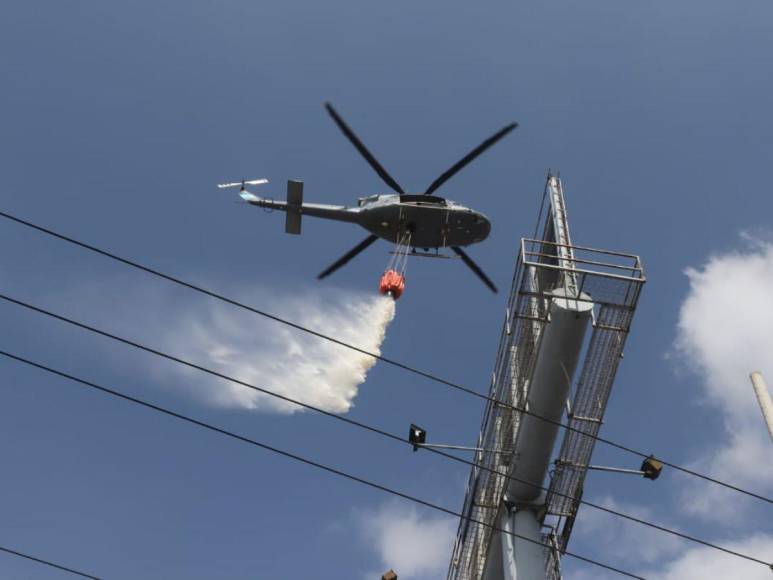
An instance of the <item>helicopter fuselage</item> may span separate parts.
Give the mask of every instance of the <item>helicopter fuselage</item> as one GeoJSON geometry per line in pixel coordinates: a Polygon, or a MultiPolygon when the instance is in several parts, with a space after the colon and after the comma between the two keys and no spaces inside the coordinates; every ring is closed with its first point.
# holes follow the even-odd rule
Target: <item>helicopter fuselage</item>
{"type": "Polygon", "coordinates": [[[396,194],[376,195],[360,198],[356,207],[304,203],[294,206],[288,202],[261,198],[244,190],[241,195],[248,203],[267,209],[294,212],[303,215],[358,224],[377,237],[396,244],[406,232],[410,232],[410,246],[417,248],[432,249],[451,246],[466,246],[483,241],[488,237],[491,227],[489,219],[481,213],[444,198],[424,195],[396,194]]]}
{"type": "Polygon", "coordinates": [[[390,242],[397,243],[405,232],[409,232],[411,246],[421,248],[434,248],[452,246],[466,246],[485,240],[490,233],[491,225],[489,221],[483,214],[456,203],[432,196],[416,195],[382,195],[369,203],[369,198],[364,198],[361,202],[358,223],[373,234],[390,242]]]}

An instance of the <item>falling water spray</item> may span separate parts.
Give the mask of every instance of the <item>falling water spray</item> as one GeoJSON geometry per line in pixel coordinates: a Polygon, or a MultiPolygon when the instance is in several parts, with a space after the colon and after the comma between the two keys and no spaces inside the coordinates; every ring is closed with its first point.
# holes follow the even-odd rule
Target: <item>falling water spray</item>
{"type": "MultiPolygon", "coordinates": [[[[288,320],[362,350],[358,351],[272,321],[245,316],[243,311],[216,304],[204,311],[186,308],[186,313],[176,316],[177,323],[166,329],[166,340],[173,350],[235,378],[332,412],[343,413],[349,411],[368,373],[378,360],[371,355],[379,355],[389,325],[395,316],[396,302],[391,296],[338,291],[265,298],[266,309],[288,320]]],[[[304,410],[298,406],[227,381],[215,380],[182,370],[186,373],[186,388],[197,397],[214,406],[251,409],[279,413],[294,413],[304,410]]]]}

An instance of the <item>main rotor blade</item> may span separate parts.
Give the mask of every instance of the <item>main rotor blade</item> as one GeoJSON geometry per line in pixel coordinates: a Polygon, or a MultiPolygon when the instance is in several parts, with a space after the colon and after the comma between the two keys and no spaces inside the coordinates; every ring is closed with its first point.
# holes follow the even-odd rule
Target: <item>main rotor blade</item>
{"type": "Polygon", "coordinates": [[[392,177],[380,164],[335,110],[330,103],[325,103],[325,108],[338,126],[345,135],[355,147],[382,179],[386,183],[395,191],[401,194],[405,193],[398,183],[392,177]]]}
{"type": "Polygon", "coordinates": [[[323,279],[347,263],[353,258],[368,247],[378,239],[378,237],[374,235],[370,235],[351,250],[317,276],[318,279],[323,279]]]}
{"type": "Polygon", "coordinates": [[[458,246],[452,246],[451,248],[464,262],[494,293],[497,293],[497,288],[493,283],[477,264],[458,246]]]}
{"type": "Polygon", "coordinates": [[[519,123],[513,123],[508,125],[484,141],[434,181],[426,190],[425,195],[430,195],[449,179],[473,160],[511,131],[517,127],[519,123]]]}

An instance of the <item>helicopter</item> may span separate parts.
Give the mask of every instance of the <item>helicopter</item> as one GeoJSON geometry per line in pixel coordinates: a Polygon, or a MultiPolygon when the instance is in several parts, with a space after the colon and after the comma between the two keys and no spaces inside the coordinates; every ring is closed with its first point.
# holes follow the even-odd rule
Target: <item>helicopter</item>
{"type": "Polygon", "coordinates": [[[491,227],[489,219],[481,213],[456,202],[434,195],[443,184],[485,151],[518,126],[517,122],[508,124],[476,147],[432,182],[422,193],[407,193],[376,159],[329,102],[325,108],[341,131],[394,193],[372,195],[359,198],[355,207],[303,202],[303,181],[288,180],[286,202],[262,197],[246,190],[246,185],[261,185],[267,183],[266,179],[245,180],[238,182],[218,184],[219,188],[240,187],[240,197],[249,204],[269,210],[286,211],[285,231],[290,234],[300,234],[302,215],[358,224],[371,234],[319,274],[317,279],[323,279],[342,267],[380,238],[398,245],[398,251],[406,251],[410,247],[410,255],[441,257],[438,249],[449,247],[488,288],[496,293],[497,289],[493,282],[462,248],[483,241],[488,237],[491,227]],[[423,248],[424,253],[416,251],[423,248]]]}

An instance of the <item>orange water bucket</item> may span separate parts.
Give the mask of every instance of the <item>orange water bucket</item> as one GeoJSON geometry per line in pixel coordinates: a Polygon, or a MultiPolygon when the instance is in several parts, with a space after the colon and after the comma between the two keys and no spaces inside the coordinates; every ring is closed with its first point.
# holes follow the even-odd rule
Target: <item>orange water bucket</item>
{"type": "Polygon", "coordinates": [[[381,278],[379,288],[380,293],[384,295],[389,295],[396,300],[401,296],[405,288],[405,277],[396,271],[391,269],[385,271],[381,278]]]}

